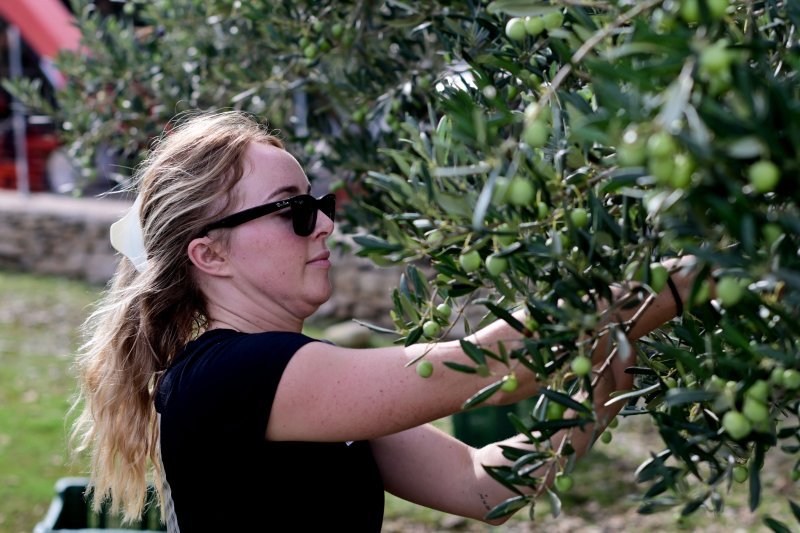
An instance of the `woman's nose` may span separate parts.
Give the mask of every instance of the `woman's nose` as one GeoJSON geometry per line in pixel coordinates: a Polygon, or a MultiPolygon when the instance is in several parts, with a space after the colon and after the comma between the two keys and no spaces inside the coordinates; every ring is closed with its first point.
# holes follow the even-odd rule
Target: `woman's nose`
{"type": "Polygon", "coordinates": [[[328,235],[332,233],[334,226],[334,221],[320,209],[317,214],[316,220],[316,224],[314,230],[314,234],[321,234],[328,235]]]}

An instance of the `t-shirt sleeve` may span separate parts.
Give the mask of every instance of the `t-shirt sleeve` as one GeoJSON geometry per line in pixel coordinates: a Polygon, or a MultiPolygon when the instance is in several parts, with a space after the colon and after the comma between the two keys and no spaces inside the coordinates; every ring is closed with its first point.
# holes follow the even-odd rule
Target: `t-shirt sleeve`
{"type": "Polygon", "coordinates": [[[263,442],[274,398],[283,373],[289,361],[300,348],[315,339],[296,333],[262,333],[260,334],[240,335],[221,340],[209,348],[202,358],[183,372],[191,374],[182,376],[181,387],[187,387],[180,396],[190,400],[192,404],[182,406],[193,414],[181,418],[185,421],[193,420],[199,427],[193,428],[202,434],[212,428],[220,433],[206,436],[212,440],[217,437],[225,441],[234,437],[241,442],[263,442]]]}

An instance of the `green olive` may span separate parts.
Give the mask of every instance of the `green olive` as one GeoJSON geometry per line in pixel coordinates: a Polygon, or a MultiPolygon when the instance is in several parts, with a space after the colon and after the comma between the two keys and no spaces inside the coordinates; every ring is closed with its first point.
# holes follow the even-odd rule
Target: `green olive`
{"type": "Polygon", "coordinates": [[[784,387],[783,377],[785,369],[782,367],[774,367],[771,372],[769,380],[771,384],[780,387],[784,387]]]}
{"type": "Polygon", "coordinates": [[[585,228],[589,223],[589,216],[587,210],[583,208],[574,208],[570,213],[570,219],[572,224],[578,228],[585,228]]]}
{"type": "Polygon", "coordinates": [[[656,293],[660,293],[666,285],[669,273],[666,267],[660,263],[651,263],[650,268],[650,286],[656,293]]]}
{"type": "Polygon", "coordinates": [[[463,270],[468,273],[473,272],[479,269],[481,264],[481,256],[477,250],[473,250],[461,255],[459,259],[459,262],[463,270]]]}
{"type": "Polygon", "coordinates": [[[663,131],[659,131],[650,136],[647,141],[646,149],[649,157],[662,158],[672,158],[677,150],[677,146],[672,136],[668,133],[663,131]]]}
{"type": "Polygon", "coordinates": [[[673,156],[659,157],[650,157],[647,165],[648,171],[655,179],[658,184],[663,185],[668,185],[675,173],[675,160],[673,156]]]}
{"type": "Polygon", "coordinates": [[[441,331],[440,325],[436,322],[432,320],[429,320],[423,323],[423,333],[426,337],[430,338],[434,338],[438,336],[441,331]]]}
{"type": "Polygon", "coordinates": [[[518,386],[518,381],[515,375],[512,373],[505,377],[500,388],[504,392],[511,393],[517,390],[518,386]]]}
{"type": "Polygon", "coordinates": [[[720,376],[716,375],[712,375],[707,383],[707,389],[713,392],[721,392],[724,390],[726,382],[720,376]]]}
{"type": "Polygon", "coordinates": [[[723,18],[726,13],[729,6],[729,0],[707,0],[706,4],[708,8],[710,15],[712,19],[717,20],[723,18]]]}
{"type": "Polygon", "coordinates": [[[444,233],[440,230],[436,229],[429,232],[425,237],[427,243],[435,246],[440,244],[444,239],[444,233]]]}
{"type": "Polygon", "coordinates": [[[492,204],[500,206],[504,205],[508,202],[509,196],[509,192],[511,181],[510,179],[503,176],[501,176],[496,179],[492,193],[492,204]]]}
{"type": "Polygon", "coordinates": [[[539,35],[544,29],[544,22],[542,16],[530,16],[525,18],[525,28],[526,32],[530,35],[535,36],[539,35]]]}
{"type": "Polygon", "coordinates": [[[779,182],[780,176],[780,171],[776,165],[770,161],[762,160],[751,165],[747,172],[749,180],[754,190],[759,193],[765,193],[773,191],[779,182]]]}
{"type": "Polygon", "coordinates": [[[487,257],[485,264],[487,271],[493,276],[497,276],[504,272],[508,269],[508,260],[504,257],[500,257],[496,255],[492,254],[487,257]]]}
{"type": "Polygon", "coordinates": [[[768,246],[770,246],[782,236],[783,236],[783,231],[782,227],[778,224],[772,223],[766,223],[761,229],[762,234],[768,246]]]}
{"type": "Polygon", "coordinates": [[[421,360],[423,361],[418,362],[416,366],[416,372],[420,377],[427,378],[431,376],[433,372],[433,366],[431,362],[426,360],[421,360]]]}
{"type": "Polygon", "coordinates": [[[523,19],[516,17],[509,19],[506,25],[505,30],[506,35],[510,40],[519,41],[523,40],[526,36],[526,29],[525,24],[523,19]]]}
{"type": "Polygon", "coordinates": [[[734,440],[740,440],[749,434],[752,429],[751,425],[748,419],[740,412],[731,410],[725,413],[722,420],[722,423],[725,430],[734,440]]]}
{"type": "Polygon", "coordinates": [[[732,54],[727,50],[726,45],[723,43],[713,45],[708,47],[701,52],[699,59],[699,66],[702,71],[711,75],[716,75],[721,73],[729,68],[732,60],[732,54]]]}
{"type": "Polygon", "coordinates": [[[546,420],[561,420],[566,410],[566,407],[556,402],[551,401],[547,403],[546,414],[546,420]]]}
{"type": "Polygon", "coordinates": [[[550,106],[546,105],[542,106],[536,102],[532,102],[525,107],[524,114],[525,124],[536,122],[537,121],[546,122],[550,120],[552,113],[550,106]]]}
{"type": "Polygon", "coordinates": [[[503,247],[508,246],[516,242],[517,238],[516,231],[509,223],[503,223],[496,228],[496,229],[500,234],[495,235],[494,239],[498,245],[503,247]]]}
{"type": "Polygon", "coordinates": [[[745,395],[747,398],[751,398],[757,401],[765,403],[768,401],[769,393],[769,384],[764,380],[758,379],[745,391],[745,395]]]}
{"type": "Polygon", "coordinates": [[[539,322],[532,317],[528,316],[525,320],[524,325],[525,323],[525,327],[529,332],[533,332],[538,330],[540,326],[539,322]]]}
{"type": "Polygon", "coordinates": [[[742,413],[748,420],[754,424],[758,424],[767,420],[769,416],[769,408],[762,402],[750,397],[746,397],[743,404],[742,413]]]}
{"type": "Polygon", "coordinates": [[[316,44],[312,43],[304,47],[303,51],[304,55],[307,59],[314,59],[317,55],[319,50],[316,44]]]}
{"type": "Polygon", "coordinates": [[[544,28],[549,30],[561,27],[563,23],[564,17],[563,13],[560,11],[555,11],[546,13],[542,16],[543,20],[544,28]]]}
{"type": "Polygon", "coordinates": [[[686,189],[692,182],[692,178],[695,168],[694,160],[688,154],[680,153],[674,157],[674,168],[672,176],[669,178],[669,182],[672,187],[676,189],[686,189]]]}
{"type": "Polygon", "coordinates": [[[646,141],[639,134],[635,127],[630,127],[624,132],[621,143],[617,150],[617,158],[620,165],[625,167],[632,166],[640,166],[644,164],[646,160],[646,141]]]}
{"type": "Polygon", "coordinates": [[[578,355],[571,363],[571,368],[574,373],[578,376],[582,377],[588,375],[591,370],[592,366],[591,360],[587,357],[582,355],[578,355]]]}
{"type": "Polygon", "coordinates": [[[800,388],[800,371],[793,369],[786,369],[783,373],[782,379],[784,387],[789,390],[794,390],[800,388]]]}
{"type": "Polygon", "coordinates": [[[449,319],[452,313],[452,307],[446,303],[441,303],[436,306],[435,310],[436,314],[445,319],[449,319]]]}
{"type": "Polygon", "coordinates": [[[539,220],[543,220],[547,218],[547,216],[551,213],[546,203],[542,202],[537,202],[537,216],[539,220]]]}
{"type": "Polygon", "coordinates": [[[514,205],[521,206],[526,206],[531,204],[535,196],[535,190],[531,181],[527,179],[519,177],[515,177],[511,181],[508,188],[507,197],[509,202],[514,205]]]}
{"type": "Polygon", "coordinates": [[[554,485],[557,491],[561,493],[569,492],[572,488],[574,483],[572,478],[568,474],[560,473],[556,475],[554,481],[554,485]]]}
{"type": "Polygon", "coordinates": [[[644,264],[637,261],[633,261],[625,266],[624,273],[625,279],[637,281],[643,281],[645,273],[644,264]]]}
{"type": "Polygon", "coordinates": [[[739,302],[743,295],[743,289],[740,280],[730,276],[723,276],[717,283],[716,288],[717,296],[721,305],[724,307],[730,307],[739,302]]]}
{"type": "Polygon", "coordinates": [[[680,14],[683,19],[690,24],[700,22],[700,15],[699,0],[681,0],[680,5],[680,14]]]}
{"type": "Polygon", "coordinates": [[[512,85],[508,85],[506,97],[508,101],[512,100],[517,96],[518,92],[518,88],[512,85]]]}
{"type": "Polygon", "coordinates": [[[541,121],[537,120],[525,126],[523,133],[523,139],[525,143],[534,148],[544,146],[548,141],[550,133],[550,129],[548,125],[541,121]]]}

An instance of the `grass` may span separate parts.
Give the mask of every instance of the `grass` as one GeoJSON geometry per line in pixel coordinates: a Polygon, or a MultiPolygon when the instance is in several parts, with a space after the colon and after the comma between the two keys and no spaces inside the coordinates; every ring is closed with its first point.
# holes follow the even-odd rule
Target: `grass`
{"type": "MultiPolygon", "coordinates": [[[[83,474],[81,467],[70,463],[65,453],[68,424],[65,417],[77,384],[70,368],[78,339],[78,327],[102,289],[74,281],[0,272],[0,446],[0,531],[9,533],[28,532],[43,518],[53,494],[53,484],[59,477],[83,474]]],[[[762,518],[767,513],[794,527],[798,526],[788,509],[787,498],[800,499],[796,484],[789,479],[789,472],[796,456],[770,452],[762,478],[764,485],[763,503],[756,513],[747,512],[747,484],[734,486],[726,498],[727,508],[719,518],[702,509],[687,519],[678,522],[674,510],[647,516],[637,514],[635,498],[647,489],[633,482],[633,471],[649,453],[660,449],[658,436],[644,416],[622,421],[610,446],[599,444],[578,464],[574,473],[575,487],[563,500],[562,517],[551,518],[547,497],[538,502],[535,509],[535,530],[554,532],[579,531],[653,531],[676,532],[701,530],[705,532],[765,531],[762,518]]],[[[387,495],[384,532],[429,532],[446,530],[512,532],[533,530],[525,509],[503,526],[495,528],[420,507],[387,495]]],[[[452,431],[450,419],[435,422],[446,431],[452,431]]],[[[310,334],[320,336],[323,331],[311,329],[310,334]]]]}
{"type": "Polygon", "coordinates": [[[70,372],[71,358],[78,341],[77,328],[85,316],[89,305],[97,298],[100,289],[83,284],[55,278],[43,278],[27,275],[2,273],[0,277],[0,419],[0,530],[10,532],[31,531],[33,525],[43,517],[53,494],[53,484],[58,477],[80,474],[78,468],[70,463],[64,451],[68,427],[64,417],[75,389],[75,381],[70,372]]]}

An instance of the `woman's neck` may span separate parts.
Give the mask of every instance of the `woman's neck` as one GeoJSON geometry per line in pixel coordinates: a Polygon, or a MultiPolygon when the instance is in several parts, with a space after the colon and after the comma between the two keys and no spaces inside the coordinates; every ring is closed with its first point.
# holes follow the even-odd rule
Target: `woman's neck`
{"type": "Polygon", "coordinates": [[[258,333],[268,331],[302,331],[303,321],[293,317],[283,316],[280,320],[279,317],[263,316],[255,317],[239,312],[220,304],[208,303],[207,308],[209,319],[209,329],[229,329],[245,333],[258,333]]]}

